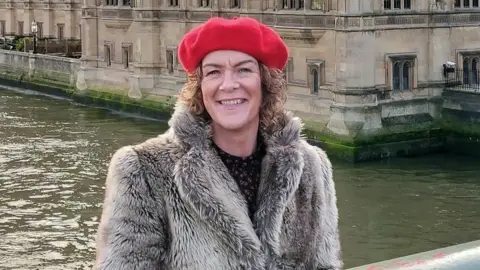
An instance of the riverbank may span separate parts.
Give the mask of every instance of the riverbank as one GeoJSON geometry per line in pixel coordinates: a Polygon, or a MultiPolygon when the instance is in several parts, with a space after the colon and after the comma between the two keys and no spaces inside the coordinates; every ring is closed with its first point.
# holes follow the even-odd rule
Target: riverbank
{"type": "MultiPolygon", "coordinates": [[[[444,89],[444,99],[438,98],[431,102],[437,103],[447,103],[450,107],[442,108],[442,119],[433,119],[428,113],[412,116],[399,116],[382,119],[383,126],[380,132],[369,134],[361,133],[349,136],[344,136],[331,132],[327,127],[327,123],[304,120],[305,126],[305,134],[311,142],[320,146],[332,157],[352,162],[358,162],[398,156],[414,156],[437,152],[454,151],[458,153],[480,156],[480,93],[461,93],[455,90],[444,89]],[[471,108],[469,110],[458,110],[458,106],[471,108]]],[[[89,87],[78,87],[86,84],[80,60],[42,55],[35,55],[15,52],[10,54],[0,61],[0,85],[19,87],[70,98],[80,103],[139,115],[157,119],[168,119],[172,113],[176,98],[171,93],[166,95],[161,94],[137,96],[132,91],[128,83],[115,85],[106,83],[99,85],[88,83],[89,87]]]]}

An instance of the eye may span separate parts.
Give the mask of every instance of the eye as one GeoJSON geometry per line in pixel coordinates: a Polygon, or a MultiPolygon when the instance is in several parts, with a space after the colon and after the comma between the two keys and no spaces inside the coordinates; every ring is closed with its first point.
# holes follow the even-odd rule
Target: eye
{"type": "Polygon", "coordinates": [[[247,68],[241,68],[239,71],[243,73],[247,73],[252,72],[251,69],[247,68]]]}
{"type": "Polygon", "coordinates": [[[217,70],[210,70],[212,71],[208,71],[206,74],[206,76],[217,74],[220,72],[217,70]]]}

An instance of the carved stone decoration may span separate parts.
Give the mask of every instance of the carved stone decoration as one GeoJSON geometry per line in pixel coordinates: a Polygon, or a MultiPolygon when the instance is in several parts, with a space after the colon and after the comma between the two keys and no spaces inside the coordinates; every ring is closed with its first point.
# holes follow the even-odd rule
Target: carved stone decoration
{"type": "Polygon", "coordinates": [[[194,11],[186,13],[188,14],[188,18],[192,21],[198,21],[203,22],[207,20],[211,17],[211,15],[210,11],[194,11]]]}
{"type": "Polygon", "coordinates": [[[128,30],[128,29],[131,25],[134,22],[132,21],[128,21],[124,20],[118,21],[109,20],[105,20],[104,23],[105,23],[105,27],[111,29],[120,29],[124,31],[128,30]]]}
{"type": "Polygon", "coordinates": [[[133,19],[133,11],[130,9],[121,9],[119,10],[118,11],[118,17],[122,19],[133,19]]]}
{"type": "Polygon", "coordinates": [[[277,26],[283,26],[300,27],[304,27],[305,25],[305,16],[299,15],[293,15],[281,14],[277,14],[277,18],[276,23],[277,26]]]}
{"type": "Polygon", "coordinates": [[[289,43],[293,45],[307,45],[312,46],[316,44],[325,33],[325,30],[300,29],[280,28],[275,28],[278,33],[287,44],[289,43]]]}
{"type": "Polygon", "coordinates": [[[101,17],[106,18],[116,18],[118,15],[118,10],[115,10],[105,9],[101,11],[101,17]]]}
{"type": "Polygon", "coordinates": [[[87,8],[83,8],[82,11],[82,17],[96,17],[97,12],[96,9],[87,8]]]}
{"type": "Polygon", "coordinates": [[[374,26],[374,23],[373,18],[369,17],[367,18],[363,18],[363,26],[366,27],[370,27],[374,26]]]}
{"type": "Polygon", "coordinates": [[[275,23],[275,16],[272,14],[265,14],[264,13],[262,22],[267,25],[273,26],[275,23]]]}

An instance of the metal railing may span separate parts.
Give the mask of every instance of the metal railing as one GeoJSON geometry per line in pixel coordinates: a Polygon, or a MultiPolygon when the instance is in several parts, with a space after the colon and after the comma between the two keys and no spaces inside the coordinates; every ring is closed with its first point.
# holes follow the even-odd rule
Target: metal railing
{"type": "Polygon", "coordinates": [[[480,70],[457,70],[453,72],[446,74],[445,83],[445,87],[455,90],[475,92],[480,92],[480,70]]]}

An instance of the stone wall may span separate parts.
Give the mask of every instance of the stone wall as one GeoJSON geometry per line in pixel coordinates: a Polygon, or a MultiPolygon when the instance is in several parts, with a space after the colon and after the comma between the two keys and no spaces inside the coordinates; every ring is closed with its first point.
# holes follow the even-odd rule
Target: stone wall
{"type": "Polygon", "coordinates": [[[73,88],[77,80],[77,72],[79,69],[81,64],[79,60],[69,58],[46,55],[4,50],[0,50],[0,74],[4,77],[14,80],[20,80],[29,81],[40,84],[45,83],[58,86],[64,88],[73,88]]]}
{"type": "Polygon", "coordinates": [[[449,151],[480,157],[480,91],[474,91],[462,90],[454,88],[448,88],[442,93],[443,99],[442,117],[443,129],[448,132],[446,145],[449,151]]]}

